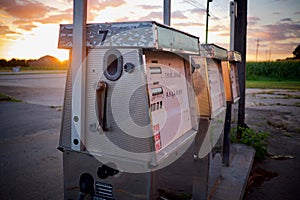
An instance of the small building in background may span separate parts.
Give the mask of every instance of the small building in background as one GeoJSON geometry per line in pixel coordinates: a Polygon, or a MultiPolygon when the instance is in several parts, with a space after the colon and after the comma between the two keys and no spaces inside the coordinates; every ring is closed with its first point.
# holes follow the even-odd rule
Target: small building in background
{"type": "Polygon", "coordinates": [[[21,66],[16,66],[12,68],[12,71],[15,72],[20,72],[21,70],[21,66]]]}

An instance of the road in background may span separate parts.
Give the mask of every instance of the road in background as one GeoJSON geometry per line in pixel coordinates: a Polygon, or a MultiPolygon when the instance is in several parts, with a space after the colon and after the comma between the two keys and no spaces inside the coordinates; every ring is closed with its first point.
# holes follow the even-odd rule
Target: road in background
{"type": "Polygon", "coordinates": [[[14,97],[14,98],[22,100],[27,103],[43,105],[48,106],[63,106],[64,91],[66,78],[65,72],[60,74],[29,74],[7,75],[0,75],[0,92],[14,97]]]}

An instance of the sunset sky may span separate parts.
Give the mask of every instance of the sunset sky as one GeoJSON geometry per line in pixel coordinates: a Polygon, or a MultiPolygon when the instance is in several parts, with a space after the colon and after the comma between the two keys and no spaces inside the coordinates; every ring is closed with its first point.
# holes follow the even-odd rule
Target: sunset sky
{"type": "MultiPolygon", "coordinates": [[[[37,59],[42,56],[47,55],[51,55],[63,60],[68,59],[68,50],[57,49],[59,24],[64,23],[72,23],[72,14],[73,0],[0,0],[0,58],[10,59],[12,58],[37,59]]],[[[293,57],[292,52],[300,43],[300,0],[248,0],[248,24],[247,55],[247,60],[256,60],[256,56],[257,40],[258,40],[258,54],[257,61],[283,59],[287,57],[293,57]]],[[[141,0],[88,0],[88,23],[94,23],[124,21],[154,20],[161,23],[163,22],[162,11],[163,13],[163,0],[139,1],[141,0]]],[[[200,42],[205,43],[205,22],[206,0],[172,0],[171,4],[172,16],[170,26],[200,37],[200,42]]],[[[229,12],[229,0],[214,0],[210,5],[209,32],[208,43],[214,43],[228,49],[229,47],[229,27],[230,23],[229,12]]]]}

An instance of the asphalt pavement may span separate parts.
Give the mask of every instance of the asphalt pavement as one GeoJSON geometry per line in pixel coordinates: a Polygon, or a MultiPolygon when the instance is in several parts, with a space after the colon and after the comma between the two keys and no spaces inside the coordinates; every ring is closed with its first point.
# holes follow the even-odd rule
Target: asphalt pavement
{"type": "Polygon", "coordinates": [[[25,200],[42,199],[63,199],[62,158],[62,153],[57,150],[60,126],[61,112],[49,107],[39,105],[35,105],[22,102],[0,102],[0,135],[1,133],[0,146],[0,199],[21,199],[25,200]]]}
{"type": "Polygon", "coordinates": [[[62,112],[61,110],[63,99],[65,80],[65,74],[25,74],[20,75],[10,75],[0,76],[0,92],[14,97],[23,101],[21,102],[0,102],[0,178],[0,199],[21,199],[25,200],[42,199],[63,199],[62,153],[57,150],[62,112]]]}

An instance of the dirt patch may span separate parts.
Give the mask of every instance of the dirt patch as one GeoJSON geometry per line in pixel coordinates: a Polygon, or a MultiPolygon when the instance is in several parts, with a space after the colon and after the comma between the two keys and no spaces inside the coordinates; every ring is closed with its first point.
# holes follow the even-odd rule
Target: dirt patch
{"type": "Polygon", "coordinates": [[[251,191],[249,190],[256,187],[260,187],[263,183],[264,181],[268,181],[273,178],[278,176],[278,173],[276,172],[266,171],[266,170],[259,167],[257,168],[252,170],[249,177],[247,184],[246,190],[249,191],[251,191]]]}

